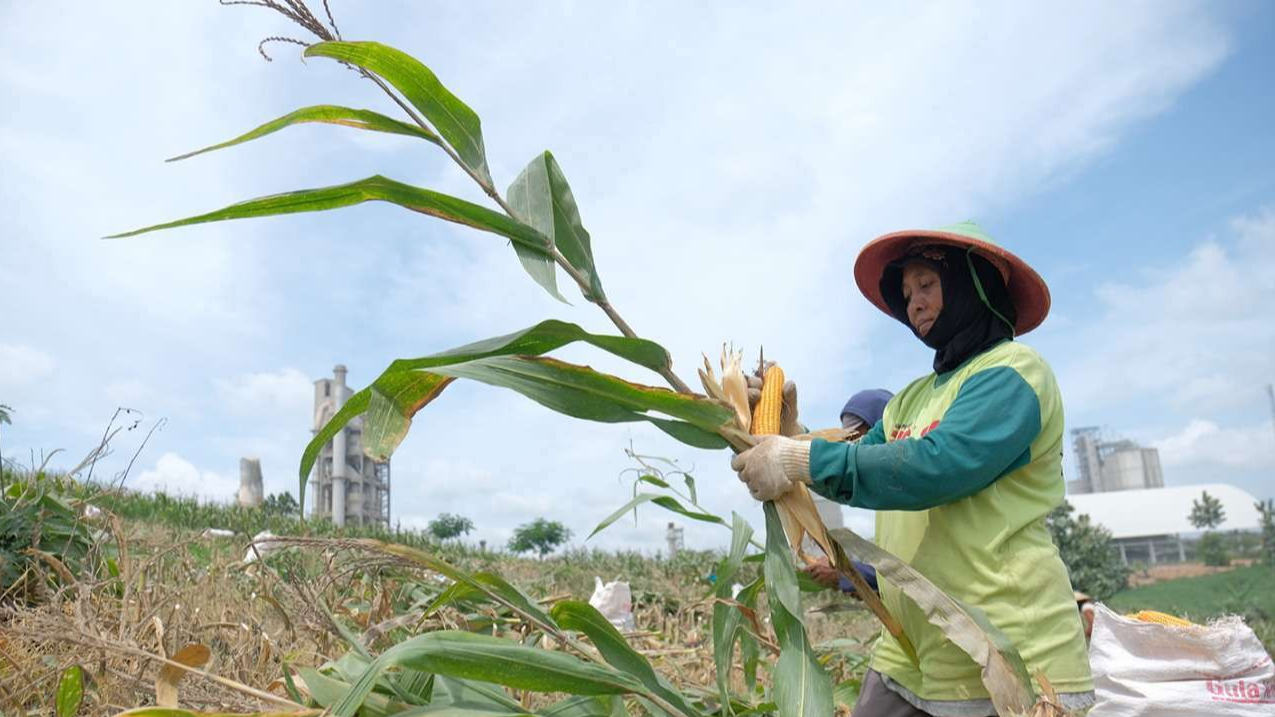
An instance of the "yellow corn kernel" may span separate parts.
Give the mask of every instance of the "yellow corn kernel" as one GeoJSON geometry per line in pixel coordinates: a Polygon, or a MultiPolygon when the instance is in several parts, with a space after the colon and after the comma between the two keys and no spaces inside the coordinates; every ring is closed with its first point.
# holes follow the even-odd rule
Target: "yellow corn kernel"
{"type": "Polygon", "coordinates": [[[750,431],[751,435],[774,435],[779,434],[780,430],[783,405],[783,389],[785,378],[783,370],[776,364],[772,364],[766,371],[764,376],[760,399],[755,407],[750,431]]]}
{"type": "Polygon", "coordinates": [[[1155,623],[1177,627],[1192,627],[1196,626],[1194,623],[1172,615],[1161,612],[1149,610],[1143,610],[1129,616],[1143,622],[1155,623]]]}

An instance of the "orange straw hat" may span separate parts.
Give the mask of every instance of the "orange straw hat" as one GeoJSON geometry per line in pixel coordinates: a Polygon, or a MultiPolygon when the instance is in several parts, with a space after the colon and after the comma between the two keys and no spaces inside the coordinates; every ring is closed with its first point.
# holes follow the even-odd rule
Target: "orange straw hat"
{"type": "Polygon", "coordinates": [[[1000,271],[1017,314],[1014,330],[1016,335],[1026,334],[1041,324],[1047,315],[1051,304],[1049,290],[1043,279],[1025,261],[998,245],[974,222],[968,221],[931,230],[911,230],[889,233],[870,241],[859,253],[854,266],[854,276],[859,289],[870,302],[889,316],[894,317],[883,297],[879,285],[887,264],[903,257],[914,247],[933,244],[941,244],[963,247],[976,253],[986,259],[1000,271]]]}

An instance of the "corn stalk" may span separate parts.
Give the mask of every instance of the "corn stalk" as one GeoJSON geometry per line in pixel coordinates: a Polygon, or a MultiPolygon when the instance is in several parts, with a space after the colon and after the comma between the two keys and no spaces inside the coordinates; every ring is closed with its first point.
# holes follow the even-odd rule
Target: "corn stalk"
{"type": "MultiPolygon", "coordinates": [[[[746,449],[751,443],[737,422],[737,411],[724,396],[696,395],[675,373],[667,350],[638,335],[606,296],[595,264],[590,238],[563,170],[549,151],[535,155],[502,196],[490,175],[479,117],[424,64],[407,53],[379,43],[344,41],[329,11],[326,25],[299,0],[247,2],[277,10],[316,36],[319,42],[272,38],[305,46],[304,57],[333,59],[371,81],[402,110],[407,122],[369,110],[323,104],[296,110],[231,139],[171,159],[177,161],[252,141],[301,123],[321,123],[415,138],[441,151],[482,189],[497,210],[378,175],[339,185],[294,191],[245,201],[214,211],[114,235],[120,237],[202,223],[336,209],[376,200],[505,238],[526,272],[549,294],[565,302],[557,286],[558,269],[569,277],[585,300],[597,306],[620,332],[619,336],[592,334],[573,324],[548,320],[518,332],[418,358],[395,360],[371,385],[354,394],[305,448],[299,468],[299,495],[303,507],[307,480],[321,448],[352,419],[363,414],[366,449],[373,459],[386,459],[404,439],[415,414],[438,397],[453,380],[464,378],[514,390],[554,410],[578,418],[604,422],[648,421],[684,444],[700,448],[746,449]],[[673,390],[642,385],[545,355],[575,341],[584,343],[660,374],[673,390]]],[[[782,522],[794,547],[809,534],[867,599],[869,606],[907,650],[908,639],[851,565],[842,547],[830,538],[802,487],[766,511],[782,522]]],[[[812,663],[794,592],[793,598],[771,595],[772,613],[788,613],[780,640],[805,656],[779,662],[803,673],[812,663]]],[[[800,700],[781,700],[781,717],[825,715],[832,711],[831,695],[819,689],[800,700]]],[[[768,565],[768,583],[786,582],[794,569],[790,557],[768,565]]],[[[440,647],[432,645],[411,659],[428,662],[440,647]]],[[[768,553],[789,548],[769,539],[768,553]]]]}

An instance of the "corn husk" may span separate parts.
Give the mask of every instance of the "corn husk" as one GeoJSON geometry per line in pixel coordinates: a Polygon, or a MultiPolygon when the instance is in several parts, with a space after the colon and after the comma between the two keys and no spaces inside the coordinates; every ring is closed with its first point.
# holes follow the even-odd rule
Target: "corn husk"
{"type": "Polygon", "coordinates": [[[737,424],[743,432],[748,433],[751,426],[751,415],[747,392],[747,381],[741,367],[743,356],[742,350],[736,352],[733,347],[728,351],[727,347],[723,345],[721,361],[722,376],[721,387],[727,401],[735,411],[737,424]]]}

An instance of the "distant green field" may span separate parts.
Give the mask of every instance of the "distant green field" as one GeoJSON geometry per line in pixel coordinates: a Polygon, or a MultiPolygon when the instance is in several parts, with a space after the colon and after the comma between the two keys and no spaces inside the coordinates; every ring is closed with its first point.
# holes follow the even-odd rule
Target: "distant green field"
{"type": "Polygon", "coordinates": [[[1259,617],[1268,620],[1275,618],[1275,568],[1253,566],[1206,576],[1174,580],[1122,591],[1108,601],[1108,606],[1119,612],[1131,612],[1143,609],[1157,610],[1197,620],[1203,620],[1224,614],[1239,614],[1251,618],[1259,617]]]}

